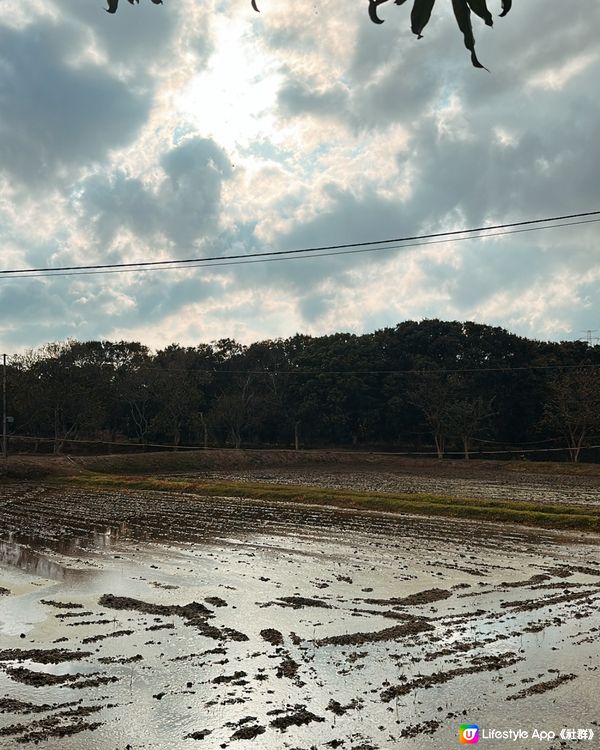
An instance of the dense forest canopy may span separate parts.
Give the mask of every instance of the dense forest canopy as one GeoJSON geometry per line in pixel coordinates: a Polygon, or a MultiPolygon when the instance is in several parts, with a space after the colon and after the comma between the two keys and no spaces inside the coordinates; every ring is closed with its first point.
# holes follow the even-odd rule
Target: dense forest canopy
{"type": "Polygon", "coordinates": [[[581,341],[554,343],[530,340],[488,325],[428,320],[417,322],[410,321],[362,335],[344,333],[315,337],[298,334],[287,339],[265,340],[245,346],[229,338],[188,348],[174,344],[154,353],[141,343],[100,341],[53,343],[11,359],[8,371],[9,414],[14,417],[12,449],[74,451],[81,441],[104,441],[105,450],[116,449],[114,444],[189,446],[361,447],[416,451],[442,456],[457,451],[468,457],[484,450],[561,448],[573,460],[598,454],[585,450],[600,433],[600,348],[581,341]]]}

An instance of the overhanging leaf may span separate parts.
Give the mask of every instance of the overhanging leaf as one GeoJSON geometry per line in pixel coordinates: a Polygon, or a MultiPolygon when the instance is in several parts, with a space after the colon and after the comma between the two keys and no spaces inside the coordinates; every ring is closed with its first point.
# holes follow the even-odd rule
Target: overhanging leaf
{"type": "Polygon", "coordinates": [[[486,0],[468,0],[468,4],[471,10],[477,15],[484,20],[485,24],[489,26],[493,26],[493,20],[492,15],[487,7],[486,0]]]}
{"type": "Polygon", "coordinates": [[[472,28],[471,19],[471,12],[467,0],[452,0],[453,9],[459,27],[463,34],[465,47],[471,52],[471,60],[473,65],[478,68],[488,69],[479,62],[475,52],[475,41],[472,28]]]}
{"type": "Polygon", "coordinates": [[[415,0],[411,14],[411,27],[413,32],[418,38],[422,38],[422,31],[429,21],[430,19],[435,2],[435,0],[415,0]]]}
{"type": "MultiPolygon", "coordinates": [[[[118,4],[119,0],[107,0],[108,4],[107,12],[115,14],[118,8],[118,4]]],[[[163,0],[150,0],[156,5],[163,4],[163,0]]],[[[128,0],[131,5],[135,3],[139,4],[139,0],[128,0]]]]}
{"type": "MultiPolygon", "coordinates": [[[[471,21],[471,11],[481,18],[489,26],[493,26],[493,17],[487,5],[487,0],[452,0],[453,10],[464,39],[465,47],[470,51],[472,64],[478,68],[486,69],[479,61],[475,52],[475,41],[471,21]]],[[[422,38],[422,31],[430,20],[436,0],[414,0],[411,15],[411,27],[413,32],[418,38],[422,38]]],[[[368,13],[372,22],[379,25],[385,22],[378,15],[378,7],[389,0],[368,0],[368,13]]],[[[506,16],[512,7],[512,0],[501,0],[501,9],[500,17],[506,16]]],[[[107,0],[108,5],[107,12],[114,14],[118,8],[119,0],[107,0]]],[[[394,0],[394,5],[403,6],[408,0],[394,0]]],[[[259,12],[256,0],[251,0],[251,5],[254,10],[259,12]]],[[[164,0],[150,0],[156,5],[162,5],[164,0]]],[[[131,4],[139,4],[139,0],[127,0],[131,4]]]]}

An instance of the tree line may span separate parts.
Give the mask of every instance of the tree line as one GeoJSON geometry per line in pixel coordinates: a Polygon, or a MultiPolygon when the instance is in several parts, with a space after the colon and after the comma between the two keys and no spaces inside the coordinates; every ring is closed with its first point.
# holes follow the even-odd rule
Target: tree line
{"type": "Polygon", "coordinates": [[[7,375],[12,448],[74,452],[87,441],[101,441],[110,451],[126,445],[184,447],[329,447],[430,452],[439,457],[460,452],[466,459],[483,450],[564,448],[570,460],[600,456],[585,447],[600,441],[600,347],[577,341],[556,343],[532,340],[483,324],[429,320],[404,322],[363,335],[344,333],[315,337],[300,335],[243,345],[229,338],[187,348],[176,344],[154,352],[139,342],[97,341],[52,343],[10,358],[7,375]]]}

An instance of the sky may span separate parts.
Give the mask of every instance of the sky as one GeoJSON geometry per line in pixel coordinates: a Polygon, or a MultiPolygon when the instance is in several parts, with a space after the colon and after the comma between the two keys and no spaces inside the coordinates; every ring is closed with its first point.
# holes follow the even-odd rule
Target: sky
{"type": "MultiPolygon", "coordinates": [[[[164,0],[164,5],[121,3],[116,15],[105,13],[105,0],[4,0],[0,28],[0,269],[33,268],[254,253],[373,240],[600,210],[599,144],[600,4],[589,0],[549,3],[545,0],[515,0],[508,16],[498,19],[501,0],[487,0],[496,20],[492,30],[474,17],[478,57],[490,72],[473,68],[447,1],[440,0],[420,41],[410,31],[410,3],[381,5],[379,27],[369,21],[366,1],[328,3],[258,0],[259,14],[244,0],[164,0]]],[[[600,329],[600,224],[587,224],[494,238],[380,252],[197,269],[56,277],[0,278],[0,350],[10,353],[69,338],[141,341],[156,350],[174,342],[189,346],[230,336],[244,343],[302,333],[369,332],[409,319],[475,320],[538,339],[564,340],[585,337],[586,329],[600,329]]]]}

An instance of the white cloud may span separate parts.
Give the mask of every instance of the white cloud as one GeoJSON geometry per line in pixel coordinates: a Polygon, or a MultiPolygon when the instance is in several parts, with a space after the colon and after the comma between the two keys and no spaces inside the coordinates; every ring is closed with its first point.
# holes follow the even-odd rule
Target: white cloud
{"type": "MultiPolygon", "coordinates": [[[[262,0],[260,16],[245,2],[179,1],[158,6],[124,3],[115,17],[105,13],[101,2],[31,0],[28,6],[7,0],[10,24],[0,25],[0,234],[5,268],[161,259],[201,254],[223,255],[360,241],[593,209],[600,185],[594,157],[600,118],[595,83],[600,70],[596,36],[600,7],[585,0],[573,0],[573,10],[535,0],[520,4],[491,32],[475,21],[479,55],[493,73],[472,70],[451,14],[442,6],[419,42],[410,34],[408,7],[383,6],[384,26],[374,27],[362,6],[290,5],[262,0]]],[[[177,339],[184,344],[230,336],[244,340],[346,329],[361,331],[410,317],[475,318],[537,337],[577,337],[600,318],[600,257],[594,225],[489,241],[457,243],[406,251],[186,271],[0,281],[0,336],[13,348],[65,337],[133,337],[158,347],[177,339]]]]}

